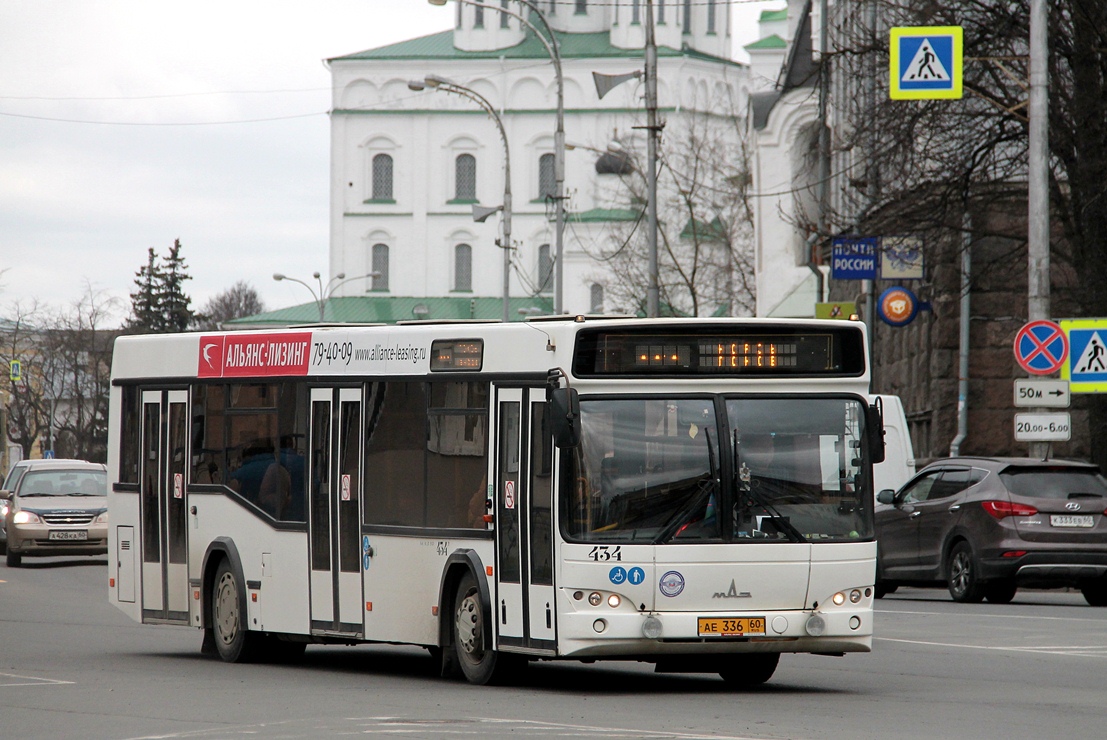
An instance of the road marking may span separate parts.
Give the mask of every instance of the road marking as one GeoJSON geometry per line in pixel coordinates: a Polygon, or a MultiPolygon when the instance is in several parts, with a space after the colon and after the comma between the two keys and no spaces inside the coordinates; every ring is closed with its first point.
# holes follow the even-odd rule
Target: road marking
{"type": "Polygon", "coordinates": [[[411,719],[391,717],[369,717],[362,720],[377,723],[378,727],[363,727],[362,734],[391,733],[398,730],[424,736],[430,730],[437,734],[468,734],[484,736],[492,729],[528,730],[552,737],[616,737],[657,738],[667,740],[691,740],[695,738],[708,738],[712,740],[753,740],[753,736],[712,734],[591,726],[531,720],[482,717],[457,720],[411,719]],[[461,727],[467,723],[472,727],[461,727]]]}
{"type": "MultiPolygon", "coordinates": [[[[1046,621],[1052,620],[1059,621],[1071,621],[1092,622],[1098,624],[1103,624],[1103,619],[1098,619],[1078,617],[1055,617],[1024,615],[1016,615],[992,613],[985,614],[975,613],[959,613],[955,615],[959,620],[968,617],[972,617],[991,620],[1002,619],[1046,621]]],[[[947,612],[902,611],[898,610],[882,610],[874,612],[878,614],[887,614],[894,615],[899,614],[929,616],[954,616],[947,612]]]]}
{"type": "Polygon", "coordinates": [[[1107,658],[1107,645],[1086,646],[1031,646],[1023,647],[1001,646],[991,646],[923,641],[882,637],[877,637],[873,639],[899,643],[952,648],[1003,651],[1042,654],[1068,655],[1107,658]]]}
{"type": "Polygon", "coordinates": [[[25,676],[14,674],[0,673],[0,688],[6,687],[23,686],[50,685],[57,685],[72,684],[75,682],[29,676],[25,676]],[[23,682],[15,682],[5,681],[4,678],[11,679],[23,679],[23,682]]]}
{"type": "Polygon", "coordinates": [[[409,735],[420,738],[454,736],[469,736],[485,738],[490,734],[518,733],[549,738],[618,738],[633,737],[642,740],[754,740],[758,736],[636,729],[569,724],[532,720],[485,717],[446,719],[387,717],[350,717],[326,719],[302,719],[273,723],[263,723],[144,736],[132,740],[168,740],[172,738],[189,738],[247,736],[253,737],[262,732],[279,730],[285,733],[295,732],[296,726],[308,725],[313,733],[333,734],[353,730],[362,735],[409,735]]]}

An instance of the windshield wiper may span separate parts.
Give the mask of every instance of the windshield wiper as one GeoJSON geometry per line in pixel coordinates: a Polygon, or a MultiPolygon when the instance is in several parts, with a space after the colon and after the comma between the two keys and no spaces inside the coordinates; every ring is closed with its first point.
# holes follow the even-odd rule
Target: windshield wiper
{"type": "Polygon", "coordinates": [[[719,481],[717,464],[708,431],[704,429],[704,434],[707,444],[709,467],[709,479],[701,480],[699,489],[666,521],[659,533],[653,540],[653,544],[662,544],[676,535],[684,526],[690,522],[690,518],[699,508],[703,501],[705,495],[709,498],[712,493],[718,490],[719,481]]]}
{"type": "Polygon", "coordinates": [[[689,523],[690,518],[698,509],[714,488],[710,481],[701,481],[700,487],[667,521],[651,544],[663,544],[677,534],[683,526],[689,523]]]}
{"type": "Polygon", "coordinates": [[[768,499],[759,492],[755,492],[750,480],[742,479],[740,472],[742,463],[739,450],[738,433],[736,429],[733,435],[734,479],[735,488],[741,495],[745,495],[748,504],[759,506],[770,513],[773,525],[783,532],[790,540],[797,542],[807,542],[806,538],[768,499]]]}

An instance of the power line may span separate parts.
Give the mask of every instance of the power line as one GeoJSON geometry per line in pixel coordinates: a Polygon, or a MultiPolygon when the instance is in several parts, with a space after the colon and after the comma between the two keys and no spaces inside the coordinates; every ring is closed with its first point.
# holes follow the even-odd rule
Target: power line
{"type": "Polygon", "coordinates": [[[0,116],[56,122],[95,125],[126,126],[148,126],[152,127],[225,125],[279,121],[313,117],[328,114],[324,112],[320,112],[261,118],[214,121],[176,122],[97,121],[13,113],[0,111],[0,116]]]}
{"type": "Polygon", "coordinates": [[[147,100],[207,96],[232,95],[259,95],[283,93],[294,93],[331,91],[332,87],[316,87],[314,88],[302,88],[259,90],[239,90],[196,92],[125,96],[32,96],[0,95],[0,100],[72,101],[112,101],[147,100]]]}

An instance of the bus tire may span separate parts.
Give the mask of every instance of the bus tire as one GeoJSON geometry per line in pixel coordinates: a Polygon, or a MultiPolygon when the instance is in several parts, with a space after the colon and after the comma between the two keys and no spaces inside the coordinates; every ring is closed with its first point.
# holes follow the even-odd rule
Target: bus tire
{"type": "Polygon", "coordinates": [[[478,685],[486,685],[502,682],[506,676],[509,658],[488,647],[484,619],[485,609],[476,580],[470,572],[466,572],[460,580],[454,604],[454,613],[452,622],[453,646],[459,667],[468,682],[478,685]]]}
{"type": "Polygon", "coordinates": [[[727,667],[719,672],[724,681],[736,688],[751,688],[765,683],[772,677],[779,663],[780,653],[757,653],[733,656],[727,659],[727,667]]]}
{"type": "Polygon", "coordinates": [[[257,658],[261,634],[249,631],[246,627],[246,605],[240,596],[240,591],[236,575],[225,557],[220,561],[212,587],[212,629],[216,651],[223,661],[233,663],[251,662],[257,658]]]}

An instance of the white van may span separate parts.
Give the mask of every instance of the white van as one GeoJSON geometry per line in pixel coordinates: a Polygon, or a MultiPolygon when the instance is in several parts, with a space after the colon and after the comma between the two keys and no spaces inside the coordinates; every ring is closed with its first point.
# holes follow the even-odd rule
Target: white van
{"type": "Polygon", "coordinates": [[[894,395],[874,394],[869,397],[870,403],[876,404],[878,399],[883,407],[883,420],[885,436],[885,460],[874,466],[874,492],[889,489],[897,490],[915,474],[916,470],[912,444],[903,406],[900,398],[894,395]]]}

